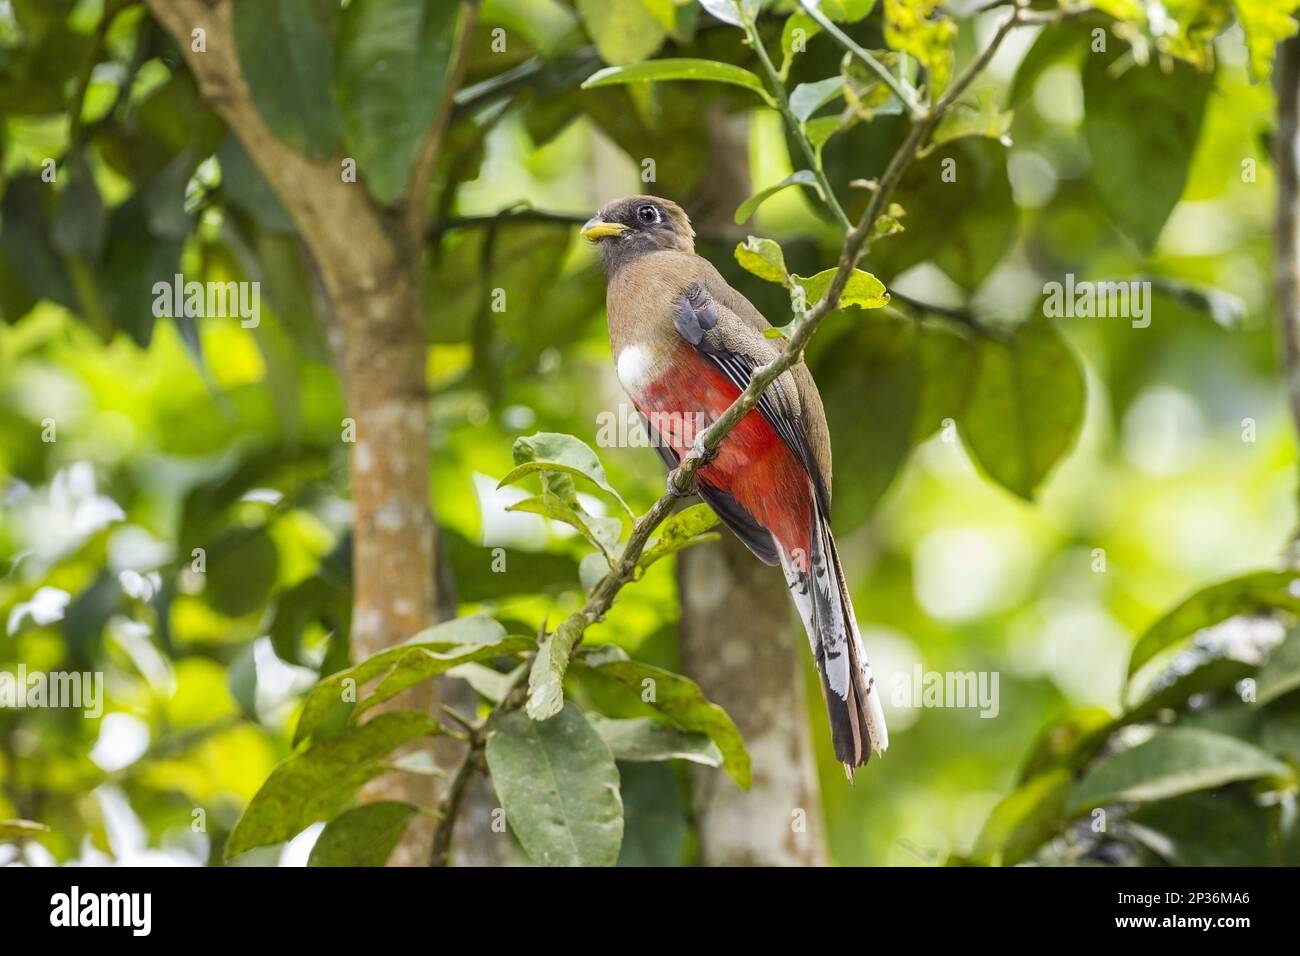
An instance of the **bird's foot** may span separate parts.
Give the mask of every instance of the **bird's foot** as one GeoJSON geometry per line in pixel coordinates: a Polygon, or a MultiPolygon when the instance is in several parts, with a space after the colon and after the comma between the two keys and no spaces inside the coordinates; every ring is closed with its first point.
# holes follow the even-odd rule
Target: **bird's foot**
{"type": "Polygon", "coordinates": [[[718,447],[709,448],[704,445],[703,440],[703,433],[694,442],[692,450],[700,459],[700,468],[709,464],[717,458],[719,451],[718,447]]]}
{"type": "Polygon", "coordinates": [[[694,485],[694,481],[692,481],[686,490],[679,489],[676,483],[677,473],[677,469],[669,472],[666,483],[668,493],[672,495],[674,498],[683,499],[694,496],[696,492],[694,485]]]}

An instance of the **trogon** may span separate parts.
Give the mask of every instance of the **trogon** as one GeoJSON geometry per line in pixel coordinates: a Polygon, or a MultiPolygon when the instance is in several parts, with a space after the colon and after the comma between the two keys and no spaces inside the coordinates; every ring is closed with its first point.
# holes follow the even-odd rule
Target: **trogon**
{"type": "MultiPolygon", "coordinates": [[[[829,432],[819,390],[802,362],[781,374],[696,473],[698,493],[759,560],[781,567],[807,633],[828,708],[835,753],[849,774],[888,745],[883,712],[861,639],[830,525],[832,478],[829,432]]],[[[608,328],[618,378],[646,424],[653,443],[668,467],[673,468],[698,440],[698,432],[722,414],[747,386],[754,371],[779,355],[781,340],[766,337],[769,321],[694,250],[695,233],[685,212],[677,204],[652,196],[633,196],[609,203],[582,228],[582,235],[598,245],[607,279],[608,328]]]]}

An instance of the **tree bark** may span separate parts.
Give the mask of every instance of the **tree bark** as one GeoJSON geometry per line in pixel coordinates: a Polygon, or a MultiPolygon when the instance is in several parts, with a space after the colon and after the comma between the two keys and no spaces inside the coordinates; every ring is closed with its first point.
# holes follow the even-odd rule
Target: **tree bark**
{"type": "MultiPolygon", "coordinates": [[[[368,657],[429,625],[434,618],[435,528],[430,509],[424,343],[421,324],[419,264],[425,193],[448,110],[444,102],[417,163],[406,208],[397,215],[377,206],[361,183],[342,180],[340,158],[309,159],[278,140],[254,107],[236,55],[229,2],[204,3],[199,0],[148,0],[153,17],[173,36],[186,57],[203,98],[221,115],[285,206],[310,253],[340,330],[339,369],[348,413],[355,424],[355,440],[349,447],[349,470],[353,502],[353,659],[368,657]],[[193,52],[190,38],[196,27],[205,30],[206,52],[193,52]]],[[[363,800],[402,800],[421,806],[434,805],[437,787],[430,776],[391,773],[374,780],[363,792],[363,800]]],[[[422,815],[409,829],[389,860],[390,865],[424,865],[428,854],[434,821],[422,815]]],[[[375,709],[410,708],[433,712],[439,688],[431,681],[375,709]]],[[[456,82],[448,83],[448,102],[456,82]]]]}
{"type": "MultiPolygon", "coordinates": [[[[753,759],[753,787],[745,793],[718,772],[693,772],[694,800],[702,865],[821,865],[825,860],[819,793],[806,718],[801,639],[785,583],[778,571],[762,564],[726,529],[721,542],[688,549],[677,556],[678,586],[681,605],[680,640],[684,669],[736,722],[753,759]]],[[[725,234],[736,228],[731,218],[736,207],[750,194],[747,116],[727,116],[717,109],[709,118],[712,172],[690,204],[700,231],[725,234]]]]}

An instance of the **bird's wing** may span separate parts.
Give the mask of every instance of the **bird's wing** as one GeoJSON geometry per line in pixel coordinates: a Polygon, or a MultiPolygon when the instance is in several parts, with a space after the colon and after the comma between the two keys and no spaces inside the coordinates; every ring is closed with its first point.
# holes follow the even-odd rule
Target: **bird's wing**
{"type": "MultiPolygon", "coordinates": [[[[755,370],[775,358],[780,350],[776,342],[762,335],[769,325],[751,304],[729,286],[710,266],[683,291],[673,319],[678,334],[708,359],[741,391],[747,387],[755,370]]],[[[770,384],[755,407],[805,467],[813,482],[821,506],[828,515],[830,507],[830,472],[829,441],[817,391],[805,367],[801,365],[785,372],[770,384]]]]}

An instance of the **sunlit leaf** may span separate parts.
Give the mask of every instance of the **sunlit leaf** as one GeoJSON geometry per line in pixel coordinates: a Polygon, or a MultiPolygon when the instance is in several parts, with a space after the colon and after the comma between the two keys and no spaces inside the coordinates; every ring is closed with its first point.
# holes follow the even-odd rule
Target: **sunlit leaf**
{"type": "Polygon", "coordinates": [[[788,275],[780,245],[771,239],[749,236],[746,241],[736,245],[735,256],[738,263],[748,271],[757,276],[768,281],[783,284],[788,283],[788,275]]]}
{"type": "Polygon", "coordinates": [[[442,732],[439,723],[428,715],[409,711],[394,711],[378,715],[374,719],[295,754],[277,766],[244,811],[226,843],[224,852],[227,859],[253,848],[288,840],[312,823],[336,817],[363,783],[385,771],[379,760],[399,746],[419,738],[442,732]]]}
{"type": "Polygon", "coordinates": [[[734,216],[734,220],[738,225],[747,222],[762,204],[772,196],[790,186],[795,185],[801,185],[817,188],[816,174],[808,170],[799,170],[786,177],[778,183],[759,191],[744,201],[737,209],[734,216]]]}
{"type": "Polygon", "coordinates": [[[731,64],[705,59],[678,58],[652,60],[625,67],[609,67],[596,72],[581,85],[585,89],[629,83],[679,81],[703,81],[723,83],[745,88],[754,92],[771,105],[773,101],[758,77],[749,71],[731,64]]]}
{"type": "Polygon", "coordinates": [[[639,561],[641,568],[647,568],[661,558],[698,543],[717,540],[718,536],[705,533],[718,525],[718,517],[707,504],[697,504],[683,510],[670,517],[661,527],[658,537],[644,551],[639,561]]]}
{"type": "Polygon", "coordinates": [[[1248,614],[1270,609],[1281,609],[1300,614],[1300,577],[1290,571],[1257,571],[1213,584],[1192,594],[1150,626],[1134,646],[1128,666],[1129,678],[1159,653],[1200,630],[1241,614],[1248,614]]]}

